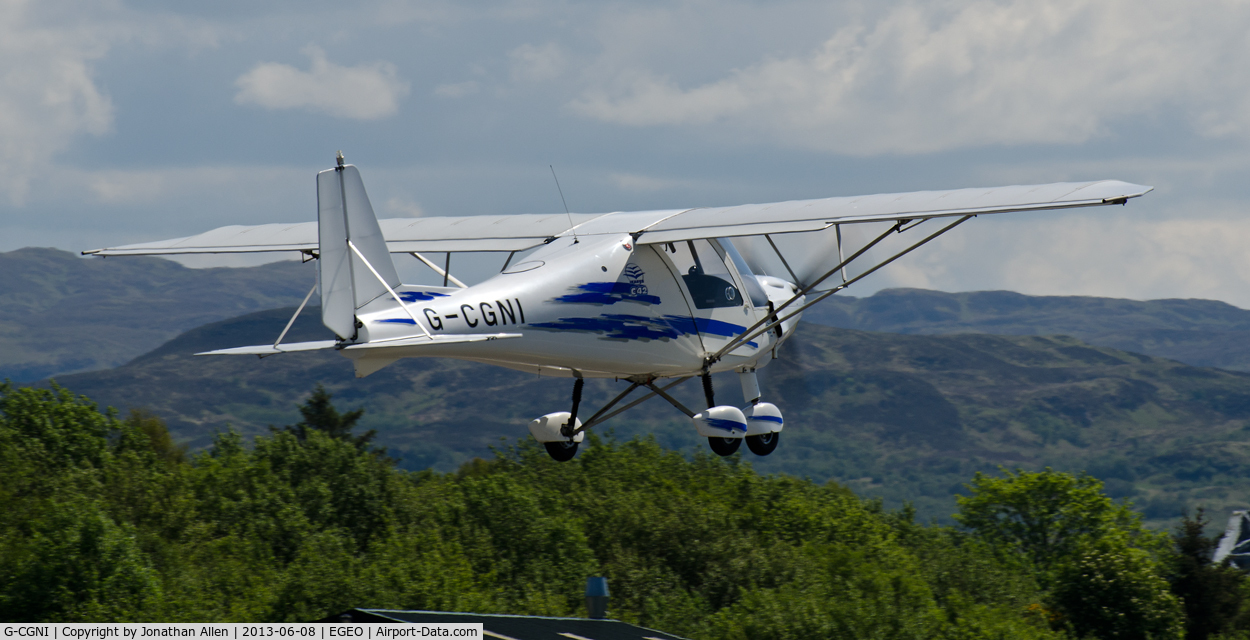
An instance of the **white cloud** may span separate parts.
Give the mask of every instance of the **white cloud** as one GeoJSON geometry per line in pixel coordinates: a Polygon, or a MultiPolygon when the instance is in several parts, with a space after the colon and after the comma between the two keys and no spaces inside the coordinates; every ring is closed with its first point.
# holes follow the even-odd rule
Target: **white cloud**
{"type": "Polygon", "coordinates": [[[1250,254],[1244,250],[1244,239],[1250,236],[1250,221],[1238,209],[1215,204],[1193,207],[1194,214],[1155,220],[1137,215],[1148,209],[1146,202],[1133,202],[1124,208],[1084,210],[1065,214],[1024,215],[1013,220],[976,219],[885,269],[847,293],[862,297],[880,288],[901,286],[946,290],[1011,290],[1033,295],[1082,295],[1141,299],[1182,298],[1220,299],[1243,308],[1250,308],[1250,254]]]}
{"type": "Polygon", "coordinates": [[[154,201],[166,194],[166,172],[158,171],[101,171],[88,178],[88,187],[99,202],[114,204],[130,204],[154,201]]]}
{"type": "Polygon", "coordinates": [[[425,215],[423,208],[417,203],[410,199],[396,196],[388,198],[384,203],[382,209],[383,213],[389,216],[419,218],[425,215]]]}
{"type": "Polygon", "coordinates": [[[512,50],[508,54],[511,66],[510,77],[515,82],[528,83],[545,82],[556,78],[563,74],[567,66],[567,60],[563,50],[558,44],[550,42],[542,45],[525,44],[512,50]]]}
{"type": "Polygon", "coordinates": [[[235,83],[239,90],[234,99],[237,104],[260,106],[269,109],[303,109],[349,119],[370,120],[391,116],[398,112],[399,100],[409,93],[409,84],[399,78],[395,65],[382,61],[347,67],[329,62],[321,48],[310,44],[301,51],[310,57],[311,70],[305,71],[281,63],[261,63],[237,79],[235,83]]]}
{"type": "Polygon", "coordinates": [[[685,87],[661,71],[639,66],[616,67],[603,82],[594,82],[568,105],[573,112],[593,119],[632,126],[715,126],[715,133],[846,154],[923,153],[973,146],[1030,143],[1079,143],[1095,138],[1125,118],[1152,118],[1167,110],[1180,110],[1182,120],[1203,136],[1250,135],[1250,70],[1243,63],[1250,27],[1250,5],[1232,0],[1201,0],[1184,4],[1161,0],[1056,0],[1052,2],[976,0],[968,2],[903,3],[871,19],[840,28],[819,47],[805,54],[770,58],[725,73],[721,79],[685,87]]]}
{"type": "Polygon", "coordinates": [[[0,165],[0,191],[16,204],[24,202],[28,194],[30,179],[47,170],[55,156],[81,134],[101,135],[111,130],[114,111],[111,101],[95,84],[90,64],[105,53],[112,39],[109,29],[86,26],[55,27],[42,25],[32,15],[35,4],[14,0],[0,1],[0,165]]]}

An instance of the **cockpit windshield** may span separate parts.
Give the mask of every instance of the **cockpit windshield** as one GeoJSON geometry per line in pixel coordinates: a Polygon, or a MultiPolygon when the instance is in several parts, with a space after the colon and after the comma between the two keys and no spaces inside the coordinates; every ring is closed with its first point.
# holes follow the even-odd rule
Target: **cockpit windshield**
{"type": "Polygon", "coordinates": [[[768,305],[767,295],[756,279],[754,272],[729,239],[722,238],[717,241],[734,264],[743,282],[743,285],[751,299],[753,306],[759,307],[768,305]]]}

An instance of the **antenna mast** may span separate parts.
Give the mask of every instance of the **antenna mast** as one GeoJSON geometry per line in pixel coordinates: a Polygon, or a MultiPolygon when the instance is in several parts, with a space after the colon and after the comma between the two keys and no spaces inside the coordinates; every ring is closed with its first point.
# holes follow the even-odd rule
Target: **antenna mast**
{"type": "Polygon", "coordinates": [[[570,230],[573,235],[575,244],[578,243],[577,235],[570,212],[564,197],[555,172],[553,165],[549,165],[560,196],[570,223],[570,230]]]}

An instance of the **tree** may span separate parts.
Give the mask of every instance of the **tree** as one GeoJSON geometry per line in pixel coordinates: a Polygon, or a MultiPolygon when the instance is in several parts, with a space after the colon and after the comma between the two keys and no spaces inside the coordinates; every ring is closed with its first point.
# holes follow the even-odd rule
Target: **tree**
{"type": "Polygon", "coordinates": [[[960,512],[954,516],[958,522],[987,540],[1024,554],[1045,574],[1061,559],[1072,555],[1084,541],[1096,540],[1114,532],[1124,533],[1135,546],[1155,549],[1159,547],[1158,537],[1141,526],[1141,517],[1124,504],[1116,504],[1102,492],[1102,481],[1083,473],[1076,476],[1047,469],[1039,472],[1001,470],[1004,477],[994,477],[978,472],[967,487],[973,495],[956,497],[960,512]]]}
{"type": "Polygon", "coordinates": [[[132,409],[123,424],[127,431],[134,431],[147,437],[145,442],[138,445],[144,449],[149,449],[160,459],[170,465],[178,465],[187,461],[187,444],[175,444],[164,420],[147,409],[132,409]]]}
{"type": "Polygon", "coordinates": [[[1192,519],[1186,513],[1172,538],[1176,552],[1171,561],[1171,591],[1182,599],[1186,615],[1186,638],[1193,640],[1205,640],[1212,635],[1250,628],[1250,619],[1242,612],[1247,603],[1247,579],[1238,569],[1225,565],[1218,565],[1211,562],[1214,550],[1218,544],[1218,537],[1205,537],[1204,531],[1207,520],[1203,509],[1199,508],[1192,519]]]}
{"type": "Polygon", "coordinates": [[[967,487],[973,495],[957,497],[960,511],[954,518],[982,538],[1010,552],[1022,554],[1034,565],[1039,582],[1050,591],[1048,601],[1060,615],[1056,622],[1073,630],[1077,637],[1118,638],[1181,638],[1185,619],[1179,599],[1170,592],[1158,558],[1165,552],[1165,538],[1142,527],[1141,517],[1124,504],[1116,504],[1102,492],[1102,482],[1090,476],[1061,473],[1048,468],[1040,472],[1002,471],[1004,477],[992,477],[978,473],[967,487]]]}
{"type": "Polygon", "coordinates": [[[365,411],[362,407],[342,414],[331,403],[332,395],[319,383],[310,398],[298,408],[304,420],[294,425],[287,425],[280,429],[270,428],[275,432],[284,432],[294,434],[302,443],[308,439],[309,430],[317,430],[335,439],[350,442],[363,451],[371,451],[384,457],[386,448],[375,448],[371,444],[376,435],[376,430],[370,430],[358,436],[353,434],[353,430],[365,411]]]}
{"type": "Polygon", "coordinates": [[[1184,614],[1178,598],[1169,591],[1168,584],[1158,573],[1158,565],[1147,552],[1132,547],[1124,535],[1108,535],[1096,540],[1082,540],[1070,558],[1063,559],[1058,566],[1051,598],[1077,637],[1094,637],[1104,640],[1142,640],[1179,639],[1184,637],[1184,614]]]}

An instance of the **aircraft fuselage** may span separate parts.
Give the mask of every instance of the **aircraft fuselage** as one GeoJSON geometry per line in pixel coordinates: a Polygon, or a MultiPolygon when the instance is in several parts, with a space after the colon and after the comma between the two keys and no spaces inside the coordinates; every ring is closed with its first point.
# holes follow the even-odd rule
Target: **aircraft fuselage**
{"type": "MultiPolygon", "coordinates": [[[[466,288],[405,285],[395,290],[409,309],[401,309],[389,295],[379,297],[356,312],[361,325],[354,343],[371,342],[379,347],[366,350],[344,349],[343,354],[355,360],[361,376],[401,357],[448,357],[477,361],[548,375],[628,378],[696,375],[704,369],[706,358],[756,322],[770,315],[770,302],[777,306],[795,294],[794,285],[776,278],[753,276],[728,242],[707,240],[657,245],[637,245],[629,234],[557,238],[485,282],[466,288]],[[422,328],[433,337],[484,334],[521,334],[509,339],[383,348],[384,342],[424,335],[422,328]]],[[[798,320],[796,316],[782,325],[780,332],[770,331],[728,353],[712,367],[713,372],[756,367],[767,363],[775,346],[791,334],[798,320]]]]}

